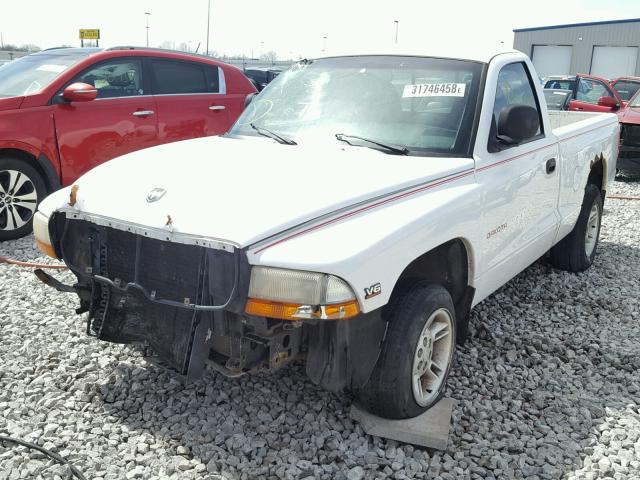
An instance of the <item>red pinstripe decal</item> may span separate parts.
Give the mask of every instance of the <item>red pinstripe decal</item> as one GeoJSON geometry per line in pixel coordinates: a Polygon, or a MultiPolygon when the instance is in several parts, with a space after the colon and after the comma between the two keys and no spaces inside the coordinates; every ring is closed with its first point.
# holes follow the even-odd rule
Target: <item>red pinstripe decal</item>
{"type": "Polygon", "coordinates": [[[256,250],[256,254],[286,241],[316,230],[339,221],[353,216],[364,211],[368,210],[423,191],[448,183],[473,174],[474,170],[469,171],[414,189],[357,209],[329,220],[315,225],[306,229],[299,231],[256,250]]]}
{"type": "MultiPolygon", "coordinates": [[[[505,164],[522,157],[550,147],[552,145],[548,145],[500,161],[441,180],[423,186],[388,198],[360,208],[294,233],[258,249],[255,253],[257,254],[262,252],[269,248],[332,224],[360,213],[414,194],[466,177],[476,172],[480,172],[505,164]]],[[[596,130],[601,127],[597,127],[561,140],[563,142],[596,130]]]]}
{"type": "Polygon", "coordinates": [[[548,145],[524,153],[516,156],[507,158],[502,160],[476,169],[476,172],[481,172],[488,169],[507,163],[522,157],[536,152],[550,147],[552,145],[548,145]]]}

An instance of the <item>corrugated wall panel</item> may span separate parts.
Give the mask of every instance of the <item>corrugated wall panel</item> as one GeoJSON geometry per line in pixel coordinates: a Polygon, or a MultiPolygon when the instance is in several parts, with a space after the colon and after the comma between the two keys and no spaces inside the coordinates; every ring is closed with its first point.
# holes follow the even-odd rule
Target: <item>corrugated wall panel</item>
{"type": "MultiPolygon", "coordinates": [[[[585,26],[563,27],[558,28],[515,32],[514,37],[514,48],[531,56],[534,45],[568,45],[573,46],[573,52],[571,64],[571,74],[590,72],[593,50],[593,46],[633,46],[640,47],[640,22],[631,23],[617,23],[585,26]]],[[[636,75],[640,76],[640,57],[637,62],[636,75]]]]}

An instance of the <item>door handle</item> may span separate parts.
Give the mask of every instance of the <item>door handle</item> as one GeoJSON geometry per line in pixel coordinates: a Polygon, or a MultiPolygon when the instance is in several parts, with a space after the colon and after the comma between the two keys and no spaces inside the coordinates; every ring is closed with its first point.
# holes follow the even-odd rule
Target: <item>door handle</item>
{"type": "Polygon", "coordinates": [[[140,117],[144,117],[152,115],[156,114],[154,113],[156,112],[149,110],[142,110],[140,111],[136,111],[132,113],[133,116],[140,117]]]}
{"type": "Polygon", "coordinates": [[[549,174],[553,173],[555,171],[556,167],[556,160],[555,158],[551,158],[546,161],[546,173],[549,174]]]}
{"type": "Polygon", "coordinates": [[[210,111],[211,110],[214,111],[218,111],[225,110],[226,107],[222,105],[213,105],[208,107],[210,111]]]}

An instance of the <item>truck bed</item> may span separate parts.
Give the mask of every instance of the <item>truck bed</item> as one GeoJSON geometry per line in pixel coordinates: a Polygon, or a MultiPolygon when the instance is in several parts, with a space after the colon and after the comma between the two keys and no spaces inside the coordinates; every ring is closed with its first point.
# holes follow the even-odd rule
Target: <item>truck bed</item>
{"type": "Polygon", "coordinates": [[[602,119],[608,116],[613,119],[616,115],[607,113],[586,112],[566,111],[556,111],[550,110],[548,112],[552,129],[557,136],[556,130],[562,129],[560,133],[564,133],[566,131],[562,128],[571,125],[577,129],[578,127],[578,123],[583,124],[579,126],[585,126],[594,124],[593,120],[598,118],[602,119]]]}

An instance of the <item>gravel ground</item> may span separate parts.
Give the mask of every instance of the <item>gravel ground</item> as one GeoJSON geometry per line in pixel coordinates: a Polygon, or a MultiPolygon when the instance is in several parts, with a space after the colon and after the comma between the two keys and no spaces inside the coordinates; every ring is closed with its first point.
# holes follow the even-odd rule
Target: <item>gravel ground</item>
{"type": "MultiPolygon", "coordinates": [[[[0,434],[10,434],[50,448],[74,462],[90,479],[168,478],[201,479],[288,478],[295,479],[429,478],[640,479],[640,378],[635,372],[640,366],[640,222],[640,201],[608,200],[596,266],[579,276],[561,272],[539,261],[473,310],[470,342],[458,348],[456,364],[447,394],[457,400],[447,452],[432,451],[367,436],[349,417],[350,397],[326,393],[309,382],[298,364],[274,374],[227,379],[209,370],[201,381],[186,385],[170,373],[146,362],[135,349],[96,341],[86,336],[84,323],[73,312],[75,297],[58,293],[40,284],[29,270],[0,264],[0,434]]],[[[24,478],[67,478],[67,469],[23,448],[0,448],[0,480],[24,478]]],[[[0,254],[24,260],[45,261],[28,239],[0,244],[0,254]]],[[[616,182],[612,193],[640,195],[640,183],[616,182]]]]}

